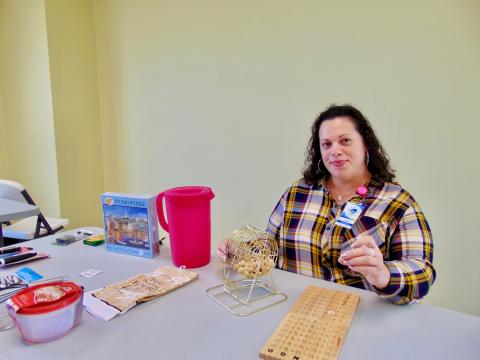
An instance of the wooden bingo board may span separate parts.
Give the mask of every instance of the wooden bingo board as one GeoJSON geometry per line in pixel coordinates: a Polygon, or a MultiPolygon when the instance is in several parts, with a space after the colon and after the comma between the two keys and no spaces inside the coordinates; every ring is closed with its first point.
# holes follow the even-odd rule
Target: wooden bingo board
{"type": "Polygon", "coordinates": [[[323,359],[328,360],[337,359],[342,344],[352,321],[360,296],[356,294],[346,292],[320,288],[315,286],[308,286],[290,310],[260,352],[260,358],[267,360],[312,360],[323,359]]]}

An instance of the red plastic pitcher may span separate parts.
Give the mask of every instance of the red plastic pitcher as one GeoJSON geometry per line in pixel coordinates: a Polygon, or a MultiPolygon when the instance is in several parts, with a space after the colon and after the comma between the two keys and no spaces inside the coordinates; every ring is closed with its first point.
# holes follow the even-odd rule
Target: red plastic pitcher
{"type": "Polygon", "coordinates": [[[170,234],[170,241],[173,263],[177,266],[184,266],[188,268],[194,268],[204,266],[210,262],[211,238],[210,202],[215,196],[211,188],[199,186],[184,186],[170,189],[158,194],[156,201],[158,217],[160,224],[164,230],[170,234]],[[163,200],[165,197],[165,201],[168,224],[165,218],[163,208],[163,200]]]}

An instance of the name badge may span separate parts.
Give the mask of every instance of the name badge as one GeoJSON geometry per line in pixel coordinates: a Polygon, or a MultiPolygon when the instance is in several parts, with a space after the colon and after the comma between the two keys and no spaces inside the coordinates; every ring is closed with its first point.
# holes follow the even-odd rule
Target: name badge
{"type": "Polygon", "coordinates": [[[335,225],[337,225],[349,229],[351,229],[353,225],[360,215],[364,209],[365,209],[366,205],[359,203],[355,203],[347,202],[340,216],[336,221],[335,225]]]}

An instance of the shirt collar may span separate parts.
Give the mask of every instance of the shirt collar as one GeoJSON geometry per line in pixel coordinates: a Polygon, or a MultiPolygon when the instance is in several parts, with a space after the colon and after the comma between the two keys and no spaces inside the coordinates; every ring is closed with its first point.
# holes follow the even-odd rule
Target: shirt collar
{"type": "MultiPolygon", "coordinates": [[[[368,191],[367,193],[367,197],[373,195],[375,191],[382,183],[372,177],[366,187],[367,187],[368,191]]],[[[322,189],[328,193],[329,193],[329,191],[327,187],[327,177],[325,177],[321,179],[318,183],[314,184],[314,188],[322,189]]]]}
{"type": "Polygon", "coordinates": [[[318,185],[319,188],[322,188],[326,191],[328,191],[327,186],[327,177],[322,178],[319,182],[318,185]]]}

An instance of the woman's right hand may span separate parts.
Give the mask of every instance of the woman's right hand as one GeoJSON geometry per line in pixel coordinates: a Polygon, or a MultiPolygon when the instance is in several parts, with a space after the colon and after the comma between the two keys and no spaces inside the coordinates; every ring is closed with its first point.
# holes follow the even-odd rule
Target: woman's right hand
{"type": "Polygon", "coordinates": [[[217,250],[217,255],[221,257],[224,260],[226,260],[228,256],[229,252],[228,245],[228,239],[225,239],[221,241],[217,250]]]}

